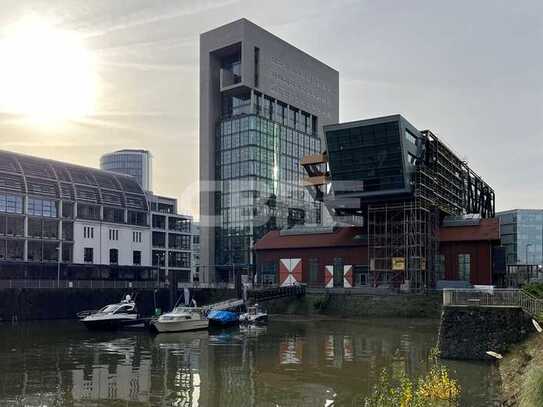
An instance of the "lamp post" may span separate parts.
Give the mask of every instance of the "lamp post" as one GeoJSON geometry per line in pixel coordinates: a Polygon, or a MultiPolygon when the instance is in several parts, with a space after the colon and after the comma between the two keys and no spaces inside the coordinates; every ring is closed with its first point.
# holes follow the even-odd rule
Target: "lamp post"
{"type": "Polygon", "coordinates": [[[61,259],[61,246],[59,243],[59,245],[57,248],[57,288],[60,288],[60,277],[61,259]]]}

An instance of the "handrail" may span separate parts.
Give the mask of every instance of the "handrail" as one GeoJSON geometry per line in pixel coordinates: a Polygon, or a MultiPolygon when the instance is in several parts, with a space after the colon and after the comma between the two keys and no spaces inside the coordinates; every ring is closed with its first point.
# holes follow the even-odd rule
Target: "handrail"
{"type": "Polygon", "coordinates": [[[533,317],[543,314],[543,301],[524,291],[519,289],[498,289],[491,288],[487,289],[443,289],[443,306],[510,306],[519,307],[533,317]]]}

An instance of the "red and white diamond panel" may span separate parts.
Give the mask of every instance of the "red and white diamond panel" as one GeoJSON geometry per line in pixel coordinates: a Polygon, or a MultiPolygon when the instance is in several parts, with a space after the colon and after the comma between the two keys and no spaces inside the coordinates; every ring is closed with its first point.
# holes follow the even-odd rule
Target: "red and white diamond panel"
{"type": "Polygon", "coordinates": [[[302,281],[302,263],[301,259],[297,258],[298,259],[281,259],[280,261],[279,270],[280,286],[290,286],[302,281]]]}
{"type": "MultiPolygon", "coordinates": [[[[344,265],[343,276],[343,288],[353,288],[353,269],[352,265],[344,265]]],[[[325,288],[334,288],[334,265],[326,265],[325,268],[325,278],[324,282],[325,288]]]]}

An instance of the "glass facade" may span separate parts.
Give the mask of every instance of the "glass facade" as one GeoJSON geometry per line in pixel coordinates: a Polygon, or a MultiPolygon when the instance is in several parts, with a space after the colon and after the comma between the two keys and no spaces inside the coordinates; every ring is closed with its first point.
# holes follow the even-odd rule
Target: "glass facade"
{"type": "Polygon", "coordinates": [[[254,265],[252,250],[254,242],[270,230],[286,228],[297,224],[320,223],[320,204],[314,202],[303,186],[303,172],[299,162],[305,155],[318,153],[321,149],[320,140],[315,133],[313,120],[301,112],[274,102],[258,94],[253,94],[254,104],[241,103],[249,99],[237,97],[235,102],[225,103],[224,119],[218,122],[216,144],[216,175],[220,185],[215,204],[219,225],[216,236],[216,265],[254,265]]]}
{"type": "MultiPolygon", "coordinates": [[[[337,195],[356,192],[378,192],[402,189],[405,187],[404,176],[403,155],[400,137],[400,130],[398,121],[386,123],[327,131],[326,135],[330,169],[333,174],[334,180],[343,181],[339,184],[334,183],[334,190],[337,195]]],[[[411,143],[416,146],[416,137],[406,130],[405,137],[411,143]]]]}
{"type": "Polygon", "coordinates": [[[500,221],[501,244],[506,250],[506,264],[523,264],[538,265],[543,264],[543,210],[517,210],[499,213],[496,215],[500,221]]]}
{"type": "Polygon", "coordinates": [[[132,176],[136,179],[139,185],[145,190],[151,190],[151,173],[151,156],[149,152],[144,150],[137,150],[133,151],[129,150],[121,150],[103,156],[101,157],[100,164],[101,169],[115,172],[132,176]]]}

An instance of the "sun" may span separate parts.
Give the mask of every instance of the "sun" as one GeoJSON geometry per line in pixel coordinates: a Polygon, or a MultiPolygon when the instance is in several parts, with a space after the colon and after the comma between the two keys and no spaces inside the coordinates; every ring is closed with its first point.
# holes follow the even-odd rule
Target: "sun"
{"type": "Polygon", "coordinates": [[[77,120],[94,113],[96,105],[97,79],[94,55],[84,46],[81,36],[74,32],[60,29],[39,19],[32,18],[23,20],[11,27],[4,38],[0,39],[0,113],[14,114],[42,122],[54,122],[70,120],[77,120]]]}

